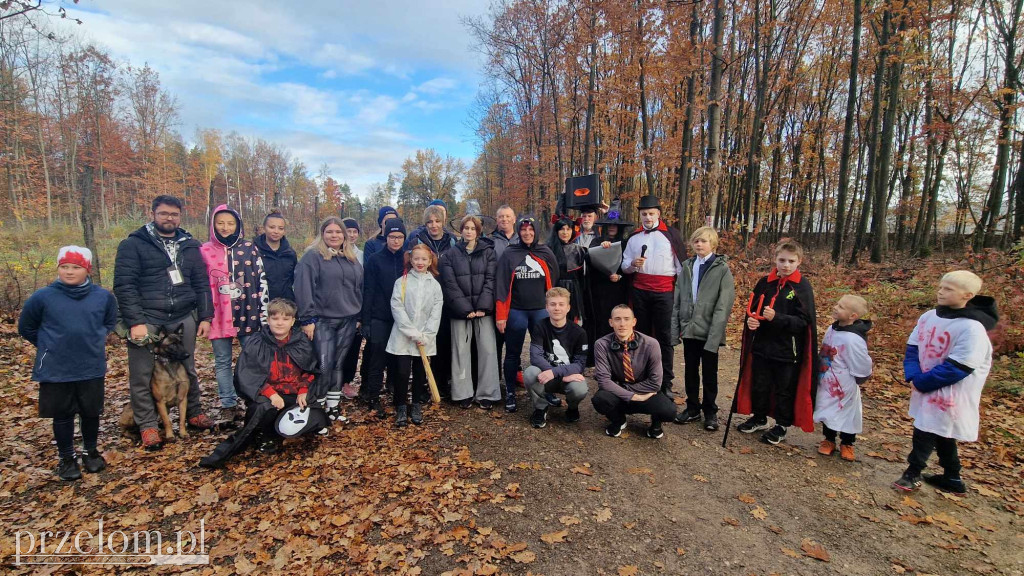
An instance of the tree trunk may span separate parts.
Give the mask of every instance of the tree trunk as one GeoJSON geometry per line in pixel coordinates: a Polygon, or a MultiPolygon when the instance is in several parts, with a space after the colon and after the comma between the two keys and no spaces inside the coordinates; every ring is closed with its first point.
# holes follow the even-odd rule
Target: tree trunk
{"type": "Polygon", "coordinates": [[[720,156],[721,134],[721,95],[723,56],[723,31],[724,17],[723,0],[714,0],[712,32],[712,41],[714,46],[712,54],[711,74],[709,91],[706,166],[703,197],[714,197],[710,207],[710,213],[712,217],[712,223],[716,221],[718,208],[721,202],[721,163],[720,156]],[[709,187],[713,187],[714,193],[709,195],[709,187]]]}
{"type": "Polygon", "coordinates": [[[80,218],[85,246],[93,252],[92,280],[98,285],[102,285],[101,268],[98,248],[96,244],[93,208],[94,204],[93,191],[94,169],[91,164],[86,163],[83,167],[79,188],[80,194],[80,218]]]}
{"type": "MultiPolygon", "coordinates": [[[[892,159],[892,152],[896,114],[899,107],[899,90],[903,64],[900,59],[888,66],[887,96],[885,100],[886,107],[884,116],[877,160],[878,166],[875,175],[875,192],[872,220],[871,262],[881,263],[888,248],[887,212],[888,206],[889,175],[892,159]]],[[[888,44],[890,39],[888,29],[893,29],[892,17],[892,6],[888,5],[884,19],[888,20],[886,35],[886,46],[884,51],[887,58],[890,52],[888,44]]],[[[902,31],[906,24],[902,8],[895,28],[902,31]]],[[[902,3],[905,9],[905,1],[902,3]]]]}
{"type": "MultiPolygon", "coordinates": [[[[690,175],[690,167],[696,93],[696,77],[699,71],[695,68],[688,77],[686,91],[686,114],[681,141],[681,158],[679,170],[679,180],[676,212],[678,220],[677,226],[684,235],[687,229],[687,214],[689,201],[690,175]]],[[[691,47],[696,48],[699,28],[699,4],[695,2],[692,8],[689,36],[691,47]]]]}

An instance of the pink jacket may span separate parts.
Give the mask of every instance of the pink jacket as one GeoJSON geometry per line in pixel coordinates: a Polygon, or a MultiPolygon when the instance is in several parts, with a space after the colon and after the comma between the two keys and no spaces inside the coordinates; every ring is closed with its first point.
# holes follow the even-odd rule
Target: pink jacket
{"type": "Polygon", "coordinates": [[[256,333],[266,322],[266,312],[269,296],[263,265],[258,249],[253,242],[244,240],[244,232],[241,219],[238,213],[226,205],[220,205],[214,210],[210,223],[209,241],[203,244],[200,250],[207,268],[214,307],[214,312],[209,339],[227,338],[256,333]],[[237,238],[229,248],[217,239],[213,223],[217,213],[228,212],[235,217],[237,224],[237,238]]]}

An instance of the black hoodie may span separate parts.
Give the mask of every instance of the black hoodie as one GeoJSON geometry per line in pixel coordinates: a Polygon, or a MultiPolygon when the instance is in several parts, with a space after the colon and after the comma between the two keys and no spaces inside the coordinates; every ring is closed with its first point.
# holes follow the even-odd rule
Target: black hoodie
{"type": "Polygon", "coordinates": [[[978,321],[985,327],[986,331],[990,331],[995,327],[998,322],[998,315],[996,303],[993,297],[980,295],[973,298],[962,308],[958,309],[954,309],[947,306],[937,306],[935,310],[938,317],[946,319],[962,318],[966,318],[978,321]]]}

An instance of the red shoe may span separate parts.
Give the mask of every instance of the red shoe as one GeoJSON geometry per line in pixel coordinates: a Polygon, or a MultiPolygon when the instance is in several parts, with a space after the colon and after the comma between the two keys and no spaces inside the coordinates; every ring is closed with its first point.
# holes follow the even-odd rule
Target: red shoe
{"type": "Polygon", "coordinates": [[[516,382],[519,387],[524,388],[525,388],[525,385],[522,372],[517,372],[516,375],[516,382]]]}
{"type": "Polygon", "coordinates": [[[159,432],[156,428],[146,428],[141,431],[142,446],[147,450],[155,451],[160,449],[164,446],[159,432]]]}
{"type": "Polygon", "coordinates": [[[205,414],[201,414],[188,418],[187,423],[189,427],[201,430],[209,430],[214,428],[215,426],[214,422],[205,414]]]}

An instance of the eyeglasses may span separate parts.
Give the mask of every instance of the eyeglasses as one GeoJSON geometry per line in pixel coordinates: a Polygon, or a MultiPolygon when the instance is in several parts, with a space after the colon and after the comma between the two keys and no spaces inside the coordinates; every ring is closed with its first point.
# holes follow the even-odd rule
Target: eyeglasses
{"type": "Polygon", "coordinates": [[[162,212],[156,212],[154,216],[165,219],[178,219],[182,216],[180,212],[166,212],[160,211],[162,212]]]}

